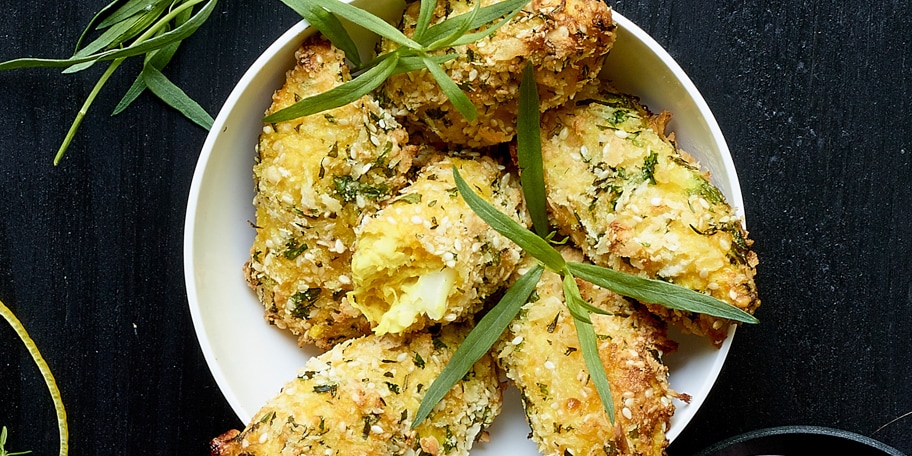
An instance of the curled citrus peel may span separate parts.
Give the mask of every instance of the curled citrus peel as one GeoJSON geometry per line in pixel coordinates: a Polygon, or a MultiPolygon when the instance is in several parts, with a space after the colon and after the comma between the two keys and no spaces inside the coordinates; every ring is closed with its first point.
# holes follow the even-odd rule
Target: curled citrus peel
{"type": "Polygon", "coordinates": [[[38,348],[14,313],[0,301],[0,314],[12,327],[23,342],[32,358],[36,364],[48,388],[53,401],[56,413],[60,440],[60,455],[64,456],[68,454],[68,430],[66,418],[66,414],[59,389],[49,367],[43,358],[38,348]]]}

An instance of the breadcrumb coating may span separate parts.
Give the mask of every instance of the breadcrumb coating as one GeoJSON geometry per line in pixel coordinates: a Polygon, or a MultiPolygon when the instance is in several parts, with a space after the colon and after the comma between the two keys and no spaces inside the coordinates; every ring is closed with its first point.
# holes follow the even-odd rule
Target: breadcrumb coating
{"type": "MultiPolygon", "coordinates": [[[[615,93],[606,86],[597,97],[561,107],[543,115],[541,133],[545,183],[553,222],[596,264],[664,280],[713,296],[752,314],[760,304],[754,279],[758,261],[742,222],[692,157],[676,148],[672,137],[666,137],[664,131],[669,114],[652,115],[635,98],[615,93]]],[[[708,337],[717,346],[726,338],[730,321],[651,305],[650,310],[682,326],[684,330],[708,337]]]]}
{"type": "MultiPolygon", "coordinates": [[[[370,97],[365,96],[351,104],[311,116],[264,126],[258,146],[258,161],[254,167],[256,219],[256,236],[246,268],[247,280],[265,306],[268,321],[297,335],[301,344],[313,343],[325,349],[340,341],[368,333],[370,328],[367,320],[347,302],[346,293],[352,290],[350,265],[355,227],[363,216],[375,212],[381,204],[405,184],[405,176],[416,148],[407,144],[408,136],[404,129],[370,97]]],[[[350,78],[343,53],[318,36],[307,40],[296,53],[296,67],[288,72],[285,84],[274,95],[269,114],[290,105],[302,98],[331,89],[350,78]]]]}
{"type": "Polygon", "coordinates": [[[308,361],[296,378],[287,383],[279,393],[257,412],[243,431],[230,431],[213,440],[210,445],[212,456],[333,455],[345,456],[366,455],[436,455],[466,456],[476,440],[484,436],[484,430],[500,412],[502,404],[501,390],[494,361],[489,355],[481,358],[468,373],[441,401],[426,420],[412,430],[411,425],[419,405],[429,386],[442,370],[469,329],[460,325],[448,325],[437,333],[423,332],[406,335],[370,335],[338,344],[329,351],[308,361]]]}
{"type": "MultiPolygon", "coordinates": [[[[583,298],[593,305],[608,311],[610,315],[591,315],[598,342],[599,353],[608,377],[613,397],[616,419],[612,426],[589,375],[578,341],[574,320],[564,302],[560,275],[546,271],[536,289],[535,293],[495,347],[495,355],[509,377],[521,391],[527,418],[532,429],[532,437],[542,454],[549,456],[642,455],[662,455],[668,443],[665,434],[675,407],[671,399],[687,397],[671,390],[668,383],[668,369],[661,361],[662,354],[675,350],[676,344],[666,338],[665,326],[646,310],[605,289],[577,279],[583,298]]],[[[565,248],[563,254],[576,262],[583,258],[577,249],[565,248]]]]}
{"type": "MultiPolygon", "coordinates": [[[[442,65],[447,74],[463,89],[479,111],[479,117],[469,124],[451,103],[430,74],[425,70],[393,76],[382,86],[382,93],[396,116],[407,120],[410,127],[431,132],[447,143],[472,147],[483,147],[510,141],[515,136],[515,121],[518,110],[517,102],[522,71],[528,61],[533,65],[543,111],[571,100],[583,88],[596,82],[604,59],[614,41],[616,27],[611,16],[611,9],[602,0],[533,0],[521,12],[491,35],[474,43],[440,50],[435,55],[457,53],[459,57],[442,65]]],[[[437,2],[431,24],[472,10],[475,4],[467,0],[445,0],[437,2]]],[[[417,19],[419,2],[413,2],[405,11],[400,27],[407,36],[413,36],[417,19]]],[[[396,43],[385,40],[380,44],[382,53],[395,49],[396,43]]],[[[482,7],[499,2],[496,0],[482,0],[482,7]]]]}
{"type": "Polygon", "coordinates": [[[352,264],[354,291],[350,294],[352,304],[368,317],[377,333],[414,331],[435,323],[448,323],[469,318],[482,307],[484,299],[500,289],[513,272],[521,256],[521,248],[493,230],[469,208],[456,189],[453,168],[486,200],[521,223],[527,223],[519,179],[491,158],[482,156],[451,157],[438,153],[430,163],[421,169],[413,182],[402,190],[392,203],[366,219],[358,229],[352,264]]]}

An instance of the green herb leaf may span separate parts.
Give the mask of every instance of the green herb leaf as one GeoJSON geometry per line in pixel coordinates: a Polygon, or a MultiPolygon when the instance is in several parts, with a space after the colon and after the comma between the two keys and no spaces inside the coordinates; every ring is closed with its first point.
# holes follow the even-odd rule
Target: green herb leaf
{"type": "Polygon", "coordinates": [[[417,427],[430,413],[436,405],[457,382],[462,379],[475,363],[487,353],[526,302],[540,279],[543,271],[541,265],[536,265],[520,277],[501,299],[478,323],[462,342],[441,373],[430,386],[421,403],[412,424],[412,428],[417,427]]]}
{"type": "Polygon", "coordinates": [[[382,19],[361,9],[336,0],[309,0],[316,6],[324,9],[341,17],[357,24],[377,34],[409,48],[418,49],[423,48],[420,44],[407,37],[399,30],[382,19]]]}
{"type": "Polygon", "coordinates": [[[446,73],[439,65],[429,58],[425,57],[422,59],[427,68],[449,100],[460,113],[470,122],[474,121],[478,115],[477,109],[468,97],[446,73]]]}
{"type": "Polygon", "coordinates": [[[451,43],[450,46],[460,46],[472,43],[491,35],[495,32],[502,26],[514,18],[523,8],[519,7],[493,25],[488,27],[481,31],[472,33],[468,33],[451,43]]]}
{"type": "Polygon", "coordinates": [[[189,119],[207,130],[211,128],[213,121],[212,117],[197,103],[153,66],[148,64],[142,71],[143,81],[152,92],[167,104],[180,112],[189,119]]]}
{"type": "MultiPolygon", "coordinates": [[[[159,70],[161,70],[169,63],[180,46],[180,42],[175,42],[165,46],[160,49],[147,53],[144,61],[144,65],[149,65],[159,70]]],[[[129,106],[147,87],[143,79],[142,71],[136,78],[133,83],[113,111],[112,116],[119,114],[129,106]]],[[[177,27],[188,20],[192,12],[188,10],[184,14],[175,18],[175,23],[177,27]]],[[[167,28],[161,32],[166,32],[171,29],[167,28]]]]}
{"type": "Polygon", "coordinates": [[[614,404],[609,382],[602,362],[598,350],[598,341],[593,326],[590,322],[575,320],[574,322],[583,357],[592,382],[598,393],[604,408],[608,415],[610,423],[615,423],[615,415],[614,404]]]}
{"type": "Polygon", "coordinates": [[[410,55],[406,54],[400,55],[399,61],[393,74],[400,74],[422,69],[426,67],[425,59],[429,59],[438,65],[450,60],[457,58],[459,54],[452,53],[447,55],[425,57],[417,55],[410,55]]]}
{"type": "Polygon", "coordinates": [[[531,232],[515,221],[498,210],[471,190],[468,185],[454,166],[453,172],[458,190],[472,210],[488,224],[493,229],[519,245],[524,251],[543,263],[545,267],[554,272],[562,272],[567,264],[559,252],[555,249],[545,240],[531,232]]]}
{"type": "Polygon", "coordinates": [[[588,313],[593,313],[601,315],[611,315],[611,313],[603,309],[593,305],[583,299],[580,292],[576,281],[569,269],[565,269],[562,273],[562,285],[564,293],[568,302],[569,307],[572,303],[571,312],[574,313],[574,307],[578,309],[574,315],[586,312],[587,315],[583,319],[584,321],[588,320],[588,313]]]}
{"type": "Polygon", "coordinates": [[[527,63],[523,71],[518,106],[517,129],[517,152],[521,183],[527,207],[531,216],[535,232],[542,237],[546,237],[550,229],[546,207],[546,198],[543,171],[540,125],[539,97],[531,63],[527,63]]]}
{"type": "Polygon", "coordinates": [[[270,115],[263,119],[264,123],[280,122],[306,116],[345,105],[357,100],[381,85],[395,70],[399,59],[398,54],[393,54],[390,58],[384,59],[377,65],[351,80],[325,92],[305,98],[294,104],[270,115]]]}
{"type": "MultiPolygon", "coordinates": [[[[528,4],[531,0],[507,0],[502,2],[480,8],[474,19],[469,25],[470,30],[477,28],[520,10],[528,4]]],[[[422,38],[422,43],[432,43],[450,35],[452,31],[460,27],[463,16],[470,13],[462,13],[464,14],[449,18],[429,28],[422,38]]]]}
{"type": "Polygon", "coordinates": [[[358,49],[353,40],[338,18],[325,9],[318,6],[308,0],[282,0],[282,2],[291,8],[303,17],[307,22],[318,30],[338,48],[343,51],[348,59],[357,67],[362,66],[358,49]]]}
{"type": "Polygon", "coordinates": [[[419,8],[419,13],[415,30],[413,34],[413,39],[416,41],[421,42],[422,38],[428,27],[433,16],[433,13],[436,7],[436,0],[421,0],[419,8]]]}
{"type": "Polygon", "coordinates": [[[478,0],[470,13],[463,14],[454,19],[458,20],[458,26],[448,35],[439,39],[426,46],[430,50],[445,48],[465,34],[472,28],[472,23],[477,16],[481,6],[481,2],[478,0]]]}
{"type": "Polygon", "coordinates": [[[580,278],[623,295],[645,303],[656,304],[669,308],[704,314],[740,322],[753,324],[760,323],[758,319],[752,315],[732,305],[705,294],[686,288],[659,280],[646,278],[593,265],[573,262],[568,262],[567,267],[572,274],[580,278]]]}
{"type": "Polygon", "coordinates": [[[582,297],[577,284],[574,278],[571,274],[565,273],[562,276],[562,288],[566,304],[574,320],[591,324],[591,320],[588,312],[583,304],[586,304],[582,297]]]}
{"type": "Polygon", "coordinates": [[[98,25],[97,29],[103,29],[125,20],[137,14],[157,8],[164,9],[173,2],[166,0],[164,1],[160,0],[152,2],[149,0],[131,0],[113,12],[108,16],[98,25]]]}
{"type": "MultiPolygon", "coordinates": [[[[114,49],[82,57],[73,57],[66,59],[23,58],[11,60],[0,63],[0,71],[24,68],[41,68],[68,67],[72,65],[93,60],[100,61],[110,61],[140,55],[160,48],[168,44],[186,39],[194,33],[206,20],[214,9],[218,0],[210,0],[190,20],[170,32],[139,42],[135,42],[131,45],[121,49],[114,49]]],[[[203,0],[191,0],[187,5],[199,3],[203,0]]],[[[162,20],[174,18],[166,16],[162,20]]]]}
{"type": "Polygon", "coordinates": [[[83,30],[74,47],[74,55],[81,47],[83,42],[95,25],[103,17],[108,14],[109,11],[116,7],[120,0],[113,0],[113,1],[98,11],[89,22],[83,30]]]}
{"type": "MultiPolygon", "coordinates": [[[[150,75],[157,83],[155,90],[161,98],[202,126],[211,125],[211,117],[164,77],[159,77],[161,68],[169,61],[180,42],[194,33],[206,20],[215,8],[216,0],[208,0],[194,15],[192,7],[206,0],[161,0],[153,3],[130,1],[122,7],[127,9],[116,10],[114,19],[108,18],[103,21],[106,31],[98,38],[80,51],[80,46],[88,31],[105,14],[117,5],[116,1],[109,4],[95,15],[79,39],[74,56],[67,59],[20,58],[0,63],[0,71],[33,67],[65,67],[65,73],[79,71],[99,61],[110,61],[109,66],[100,77],[82,105],[61,144],[54,159],[54,165],[59,163],[97,95],[117,68],[129,57],[146,54],[144,73],[148,67],[158,73],[150,75]],[[124,47],[124,41],[136,37],[130,45],[124,47]],[[143,8],[135,9],[141,2],[143,8]],[[121,16],[125,19],[117,21],[121,16]],[[126,13],[135,11],[132,15],[126,13]]],[[[121,112],[149,85],[145,74],[141,74],[115,109],[115,113],[121,112]]]]}

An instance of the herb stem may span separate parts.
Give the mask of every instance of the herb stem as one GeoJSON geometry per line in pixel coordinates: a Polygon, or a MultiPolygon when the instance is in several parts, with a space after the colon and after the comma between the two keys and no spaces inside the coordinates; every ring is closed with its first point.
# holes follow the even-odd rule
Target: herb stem
{"type": "Polygon", "coordinates": [[[152,37],[163,27],[185,10],[206,0],[191,0],[172,10],[166,15],[160,19],[152,26],[148,29],[134,41],[133,46],[137,45],[152,37]]]}
{"type": "Polygon", "coordinates": [[[81,107],[65,137],[54,159],[53,164],[58,165],[69,146],[84,118],[92,104],[102,88],[114,72],[123,62],[125,58],[120,58],[112,61],[96,83],[92,90],[81,107]]]}
{"type": "MultiPolygon", "coordinates": [[[[113,60],[106,70],[100,77],[80,109],[58,150],[53,162],[55,166],[59,164],[69,146],[84,118],[95,99],[114,72],[123,62],[127,57],[122,57],[113,60]]],[[[143,33],[135,39],[131,46],[136,46],[153,37],[164,27],[171,21],[184,11],[206,0],[190,0],[171,10],[143,33]]]]}

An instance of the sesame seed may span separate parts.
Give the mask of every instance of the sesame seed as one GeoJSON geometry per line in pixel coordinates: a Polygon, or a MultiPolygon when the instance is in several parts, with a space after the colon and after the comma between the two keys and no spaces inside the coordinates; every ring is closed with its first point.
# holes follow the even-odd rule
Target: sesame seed
{"type": "Polygon", "coordinates": [[[615,130],[615,136],[619,137],[617,138],[625,139],[629,136],[627,132],[623,130],[615,130]]]}
{"type": "Polygon", "coordinates": [[[550,370],[551,370],[555,369],[555,365],[551,361],[547,361],[544,363],[544,367],[550,370]]]}
{"type": "Polygon", "coordinates": [[[632,413],[630,409],[626,407],[625,406],[622,410],[622,413],[624,417],[628,419],[632,419],[632,413]]]}
{"type": "Polygon", "coordinates": [[[521,335],[518,336],[517,336],[510,342],[514,345],[517,345],[523,342],[523,336],[521,335]]]}
{"type": "Polygon", "coordinates": [[[371,432],[372,432],[376,434],[381,434],[384,432],[382,427],[381,427],[377,425],[373,425],[372,427],[371,425],[371,432]]]}

